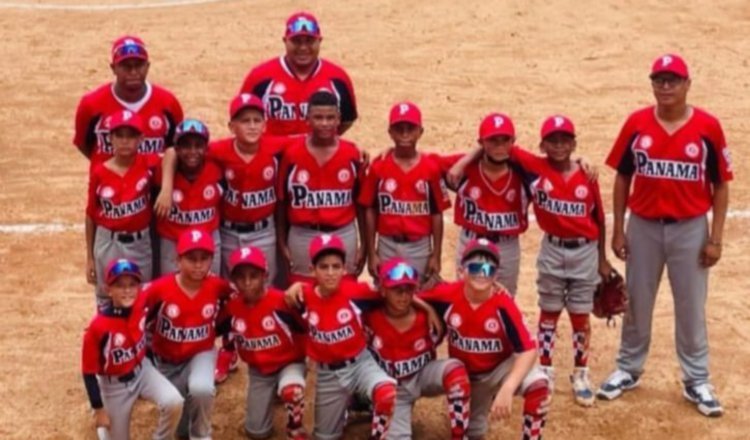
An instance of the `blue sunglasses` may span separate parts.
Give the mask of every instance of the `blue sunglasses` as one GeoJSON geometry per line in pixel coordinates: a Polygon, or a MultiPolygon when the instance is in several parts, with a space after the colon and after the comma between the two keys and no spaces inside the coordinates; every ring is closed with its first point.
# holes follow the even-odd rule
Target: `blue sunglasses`
{"type": "Polygon", "coordinates": [[[136,44],[126,44],[118,47],[115,51],[115,57],[118,58],[129,55],[139,55],[146,56],[147,53],[144,47],[136,44]]]}
{"type": "Polygon", "coordinates": [[[312,21],[305,17],[298,17],[297,19],[288,25],[288,31],[291,33],[296,33],[305,32],[316,35],[320,34],[320,30],[316,22],[312,21]]]}
{"type": "Polygon", "coordinates": [[[141,273],[140,269],[138,265],[126,259],[119,259],[110,269],[107,275],[107,280],[113,280],[123,275],[132,275],[141,280],[141,273]]]}
{"type": "Polygon", "coordinates": [[[203,137],[208,141],[209,137],[209,133],[208,129],[205,124],[200,121],[196,119],[186,119],[177,125],[175,132],[175,143],[183,136],[187,134],[196,134],[203,137]]]}
{"type": "Polygon", "coordinates": [[[413,267],[405,263],[399,263],[388,271],[386,274],[387,279],[394,281],[398,281],[407,280],[416,281],[418,278],[417,270],[413,267]]]}
{"type": "Polygon", "coordinates": [[[496,273],[498,269],[496,265],[486,262],[472,262],[465,265],[465,268],[468,274],[472,276],[478,276],[493,277],[496,273]]]}

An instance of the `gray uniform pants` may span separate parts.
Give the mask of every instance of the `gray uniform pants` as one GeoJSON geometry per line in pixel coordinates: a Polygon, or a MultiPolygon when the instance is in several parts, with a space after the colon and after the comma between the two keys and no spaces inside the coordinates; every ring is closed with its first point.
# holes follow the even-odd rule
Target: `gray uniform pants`
{"type": "Polygon", "coordinates": [[[246,401],[245,431],[254,438],[266,438],[273,432],[273,404],[274,396],[278,395],[283,388],[289,385],[298,385],[305,388],[305,363],[291,363],[274,374],[266,375],[262,374],[252,367],[248,367],[249,380],[246,401]]]}
{"type": "MultiPolygon", "coordinates": [[[[178,271],[177,259],[176,242],[170,239],[164,238],[160,238],[160,274],[163,276],[178,271]]],[[[218,275],[220,274],[221,250],[221,244],[219,231],[215,230],[212,234],[212,238],[214,242],[215,246],[213,259],[211,267],[211,272],[218,275]]]]}
{"type": "Polygon", "coordinates": [[[251,246],[258,247],[264,252],[268,266],[268,279],[271,283],[275,278],[277,270],[276,268],[277,260],[277,242],[273,215],[266,219],[268,226],[261,230],[254,232],[241,233],[232,229],[223,226],[220,228],[221,252],[221,276],[227,280],[229,276],[228,266],[231,253],[238,248],[245,246],[251,246]]]}
{"type": "MultiPolygon", "coordinates": [[[[290,250],[292,261],[292,267],[291,271],[292,275],[311,276],[311,262],[309,256],[309,246],[312,239],[325,233],[317,230],[309,229],[291,225],[288,236],[288,245],[290,250]]],[[[354,222],[327,234],[333,235],[337,235],[344,243],[346,250],[346,267],[347,273],[354,274],[356,271],[356,258],[358,238],[357,235],[357,229],[354,222]]]]}
{"type": "Polygon", "coordinates": [[[676,349],[685,385],[698,385],[709,381],[708,362],[708,340],[706,327],[705,306],[707,294],[708,270],[700,265],[699,259],[700,253],[708,238],[708,224],[706,216],[702,216],[671,224],[663,224],[657,221],[650,221],[631,213],[627,227],[627,240],[629,251],[626,268],[627,288],[629,299],[628,312],[623,322],[620,347],[617,359],[618,368],[635,375],[641,375],[650,346],[653,311],[657,292],[665,265],[667,270],[674,301],[676,349]]]}
{"type": "Polygon", "coordinates": [[[143,282],[150,282],[153,276],[152,265],[152,253],[150,233],[149,228],[133,233],[119,233],[97,225],[95,233],[94,254],[96,277],[96,286],[95,290],[97,306],[105,306],[111,302],[104,289],[106,267],[112,259],[125,258],[137,264],[141,271],[143,282]],[[126,234],[134,238],[133,242],[124,242],[122,236],[126,234]]]}
{"type": "Polygon", "coordinates": [[[116,377],[102,376],[97,377],[105,410],[109,416],[111,425],[108,431],[110,440],[130,440],[129,428],[132,410],[137,399],[142,398],[155,402],[159,410],[159,418],[156,430],[153,435],[154,440],[165,440],[173,438],[183,407],[183,398],[171,383],[161,374],[156,370],[148,359],[144,359],[139,370],[131,381],[122,383],[116,377]]]}
{"type": "Polygon", "coordinates": [[[379,236],[377,246],[378,256],[382,264],[389,259],[396,257],[404,258],[409,264],[416,268],[423,280],[429,258],[432,251],[432,237],[428,236],[416,241],[400,243],[387,236],[379,236]]]}
{"type": "Polygon", "coordinates": [[[598,241],[589,242],[577,248],[569,249],[550,242],[547,234],[543,236],[537,261],[537,287],[539,294],[539,306],[542,311],[557,312],[566,308],[569,313],[582,314],[590,313],[593,308],[593,298],[597,287],[601,280],[598,269],[599,265],[598,241]]]}
{"type": "Polygon", "coordinates": [[[157,356],[156,365],[159,370],[175,387],[185,399],[185,406],[177,430],[177,435],[181,437],[188,437],[192,440],[211,440],[211,415],[215,396],[214,371],[216,360],[216,351],[212,349],[198,354],[187,362],[180,364],[173,364],[162,361],[157,356]]]}
{"type": "MultiPolygon", "coordinates": [[[[521,259],[520,242],[518,236],[505,236],[493,243],[499,248],[500,254],[500,263],[498,269],[498,278],[502,285],[515,297],[517,290],[521,259]]],[[[461,258],[466,246],[472,239],[476,238],[476,234],[470,230],[462,229],[459,236],[456,252],[456,267],[458,276],[458,268],[461,267],[461,258]]]]}

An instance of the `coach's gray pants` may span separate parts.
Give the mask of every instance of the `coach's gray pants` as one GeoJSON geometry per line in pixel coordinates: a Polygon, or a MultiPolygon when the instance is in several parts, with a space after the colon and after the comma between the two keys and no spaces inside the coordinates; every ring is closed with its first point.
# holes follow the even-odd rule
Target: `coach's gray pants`
{"type": "Polygon", "coordinates": [[[381,264],[390,259],[396,257],[403,258],[416,269],[424,282],[424,275],[426,271],[427,263],[432,252],[432,240],[431,235],[412,242],[396,242],[391,237],[385,236],[378,236],[377,251],[381,264]]]}
{"type": "Polygon", "coordinates": [[[259,248],[264,252],[268,266],[268,279],[271,283],[275,278],[277,270],[276,268],[277,260],[277,246],[276,233],[274,223],[274,217],[270,216],[267,220],[269,226],[259,231],[253,232],[241,233],[232,229],[222,226],[220,229],[221,251],[221,274],[223,278],[228,279],[229,275],[228,267],[230,254],[238,248],[246,246],[253,246],[259,248]]]}
{"type": "Polygon", "coordinates": [[[149,228],[133,233],[119,233],[97,225],[95,233],[94,246],[94,257],[96,276],[96,286],[95,290],[97,306],[104,306],[110,303],[110,299],[104,290],[106,274],[104,273],[110,261],[114,259],[125,258],[137,264],[141,271],[143,283],[151,281],[153,273],[152,268],[152,252],[149,228]],[[129,243],[123,243],[116,238],[121,234],[133,235],[136,239],[129,243]]]}
{"type": "MultiPolygon", "coordinates": [[[[161,276],[167,275],[177,271],[178,269],[177,260],[176,241],[166,238],[160,238],[160,272],[161,276]]],[[[221,244],[220,235],[218,230],[213,230],[212,237],[215,245],[213,259],[210,271],[218,276],[220,274],[221,250],[221,244]]]]}
{"type": "Polygon", "coordinates": [[[700,265],[699,259],[701,251],[708,238],[708,219],[703,216],[671,224],[664,224],[654,221],[650,221],[631,213],[627,227],[627,240],[629,251],[626,269],[627,289],[630,301],[628,311],[623,323],[620,348],[617,360],[618,368],[635,375],[642,374],[651,339],[652,318],[656,295],[665,264],[667,270],[674,301],[676,350],[686,385],[698,385],[708,381],[708,345],[705,312],[705,306],[707,294],[708,270],[700,265]]]}
{"type": "MultiPolygon", "coordinates": [[[[495,243],[500,252],[500,263],[498,269],[498,278],[501,284],[515,297],[517,290],[520,267],[521,254],[520,247],[520,241],[518,236],[505,236],[495,243]]],[[[459,269],[461,266],[461,258],[467,244],[476,237],[475,233],[466,229],[462,229],[460,233],[456,250],[456,273],[458,278],[459,269]]]]}

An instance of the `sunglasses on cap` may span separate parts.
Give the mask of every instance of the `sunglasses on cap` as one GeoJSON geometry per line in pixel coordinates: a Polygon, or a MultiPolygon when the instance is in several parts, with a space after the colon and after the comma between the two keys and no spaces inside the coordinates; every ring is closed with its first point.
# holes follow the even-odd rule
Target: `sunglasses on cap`
{"type": "Polygon", "coordinates": [[[471,262],[467,264],[466,263],[465,268],[467,273],[472,276],[479,276],[492,277],[496,274],[497,270],[497,266],[491,263],[485,262],[471,262]]]}
{"type": "Polygon", "coordinates": [[[204,137],[208,137],[208,130],[206,126],[201,122],[195,119],[187,119],[178,124],[174,135],[178,138],[183,135],[192,133],[200,135],[204,137]]]}
{"type": "Polygon", "coordinates": [[[416,282],[418,279],[418,275],[416,269],[409,265],[405,263],[399,263],[391,269],[385,274],[387,279],[391,281],[400,281],[407,280],[416,282]]]}
{"type": "Polygon", "coordinates": [[[141,276],[140,268],[134,263],[130,261],[125,259],[121,259],[116,262],[109,270],[107,274],[107,280],[113,281],[122,275],[130,275],[134,276],[140,280],[141,276]]]}
{"type": "Polygon", "coordinates": [[[115,49],[113,53],[114,58],[119,59],[128,56],[133,56],[133,55],[145,57],[147,56],[147,52],[143,46],[136,44],[123,44],[115,49]]]}
{"type": "Polygon", "coordinates": [[[308,33],[318,35],[320,32],[320,30],[317,23],[301,15],[288,25],[288,32],[292,34],[303,33],[308,33]]]}

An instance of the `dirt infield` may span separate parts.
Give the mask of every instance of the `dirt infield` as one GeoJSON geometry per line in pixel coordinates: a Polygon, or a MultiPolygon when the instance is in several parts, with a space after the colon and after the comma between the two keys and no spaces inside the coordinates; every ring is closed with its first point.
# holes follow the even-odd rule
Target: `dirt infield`
{"type": "MultiPolygon", "coordinates": [[[[155,9],[81,11],[16,9],[1,3],[3,74],[0,78],[0,225],[59,222],[68,225],[83,224],[87,163],[71,144],[74,110],[82,93],[110,78],[108,55],[110,42],[121,32],[137,32],[148,42],[152,60],[150,79],[175,91],[189,115],[205,119],[216,136],[225,134],[226,106],[251,64],[282,52],[281,34],[285,17],[302,5],[318,14],[325,37],[322,54],[346,66],[355,84],[361,116],[348,136],[373,153],[387,146],[386,113],[393,101],[410,98],[422,106],[426,131],[422,146],[442,151],[459,151],[472,144],[481,115],[495,109],[514,116],[521,145],[536,146],[540,121],[552,111],[569,114],[579,127],[579,153],[597,164],[602,161],[628,112],[651,101],[647,72],[652,58],[665,51],[680,51],[692,66],[691,101],[720,116],[733,152],[736,179],[731,186],[731,209],[740,214],[728,221],[722,260],[711,276],[708,309],[713,381],[727,413],[715,421],[701,417],[681,396],[679,369],[675,357],[671,298],[665,283],[658,302],[651,354],[641,387],[617,401],[585,409],[574,406],[566,378],[572,367],[569,325],[564,321],[557,346],[558,384],[545,436],[550,439],[746,438],[750,419],[741,404],[750,394],[746,373],[750,354],[743,337],[750,331],[750,278],[748,267],[750,193],[746,176],[750,168],[742,149],[750,133],[746,53],[750,53],[750,4],[741,0],[712,1],[640,0],[479,1],[415,0],[407,3],[371,0],[302,2],[283,0],[226,1],[217,3],[155,9]]],[[[93,310],[93,290],[85,284],[83,231],[33,234],[0,233],[0,351],[0,439],[93,439],[92,423],[79,370],[81,333],[93,310]]],[[[215,439],[241,438],[246,377],[236,373],[219,391],[214,415],[215,439]]],[[[530,321],[535,323],[534,261],[540,235],[535,224],[522,240],[524,255],[519,292],[520,302],[530,321]]],[[[595,322],[591,358],[592,377],[598,383],[611,370],[620,331],[595,322]]],[[[430,399],[417,404],[415,438],[440,439],[448,434],[446,410],[441,399],[430,399]]],[[[147,438],[156,416],[150,405],[137,406],[133,438],[147,438]]],[[[520,430],[519,401],[512,422],[493,425],[489,439],[516,438],[520,430]]],[[[455,228],[449,226],[443,263],[446,276],[452,274],[455,228]]],[[[51,0],[45,4],[114,5],[112,0],[51,0]]],[[[601,178],[609,208],[612,173],[603,169],[601,178]]],[[[366,423],[348,429],[346,438],[365,438],[366,423]]],[[[282,429],[282,411],[277,412],[276,427],[282,429]]],[[[122,0],[131,4],[148,4],[147,0],[122,0]]],[[[312,405],[308,405],[307,426],[311,426],[312,405]]],[[[15,0],[28,6],[43,1],[15,0]]]]}

